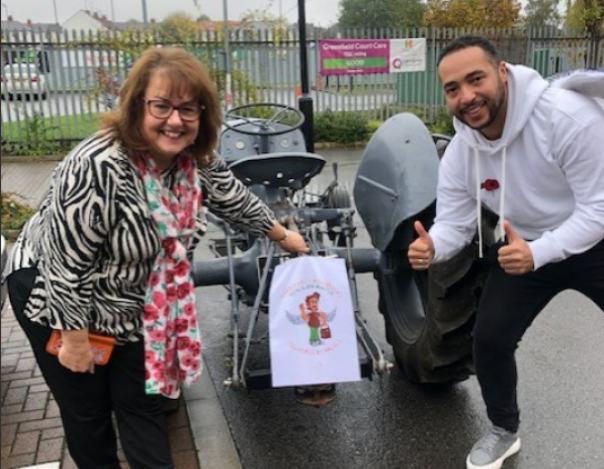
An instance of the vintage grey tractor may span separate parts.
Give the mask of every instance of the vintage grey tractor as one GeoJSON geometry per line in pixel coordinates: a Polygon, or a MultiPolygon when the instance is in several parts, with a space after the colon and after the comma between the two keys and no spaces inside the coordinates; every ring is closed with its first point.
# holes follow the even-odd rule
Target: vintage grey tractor
{"type": "MultiPolygon", "coordinates": [[[[439,151],[447,144],[448,136],[431,135],[420,119],[409,113],[398,114],[386,121],[370,140],[359,165],[353,192],[356,208],[370,236],[373,248],[354,248],[355,230],[351,194],[338,180],[336,166],[333,181],[319,194],[308,191],[309,182],[324,169],[325,159],[317,154],[307,152],[302,132],[303,114],[290,106],[262,103],[235,108],[228,112],[220,143],[220,152],[236,176],[272,208],[281,223],[303,234],[313,254],[345,258],[351,288],[359,349],[361,376],[368,378],[387,371],[390,365],[376,341],[369,332],[359,307],[356,274],[372,272],[379,290],[379,310],[385,317],[386,337],[391,345],[398,365],[407,379],[417,383],[452,383],[466,379],[472,372],[471,331],[486,267],[484,263],[476,259],[476,243],[471,244],[451,260],[422,272],[412,271],[406,256],[407,247],[415,236],[413,222],[420,219],[428,228],[434,220],[439,151]]],[[[270,365],[253,368],[249,360],[251,348],[267,339],[266,332],[258,335],[257,328],[268,308],[268,294],[272,273],[277,264],[290,257],[274,243],[252,236],[212,216],[211,221],[222,229],[224,235],[211,243],[215,258],[195,262],[194,274],[196,286],[226,284],[231,302],[232,369],[227,384],[248,389],[271,388],[270,365]],[[249,315],[246,331],[242,330],[242,306],[249,315]]]]}

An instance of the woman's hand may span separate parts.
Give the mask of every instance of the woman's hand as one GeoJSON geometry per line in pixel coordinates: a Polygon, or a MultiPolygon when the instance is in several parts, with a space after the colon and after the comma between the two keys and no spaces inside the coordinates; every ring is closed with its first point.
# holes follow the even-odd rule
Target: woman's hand
{"type": "Polygon", "coordinates": [[[310,251],[303,237],[300,233],[292,231],[287,230],[287,236],[283,241],[279,241],[279,245],[285,250],[291,253],[306,253],[310,251]]]}
{"type": "Polygon", "coordinates": [[[74,372],[81,373],[94,372],[94,356],[90,344],[88,334],[88,329],[80,330],[61,330],[62,345],[58,354],[58,358],[61,365],[74,372]]]}
{"type": "Polygon", "coordinates": [[[267,237],[271,240],[279,243],[281,248],[291,253],[308,253],[309,249],[303,237],[300,233],[293,231],[287,229],[277,222],[276,221],[273,227],[267,234],[267,237]]]}

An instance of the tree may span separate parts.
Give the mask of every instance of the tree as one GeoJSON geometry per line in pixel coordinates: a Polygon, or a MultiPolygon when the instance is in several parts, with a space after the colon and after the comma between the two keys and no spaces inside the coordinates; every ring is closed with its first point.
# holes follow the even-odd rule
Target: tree
{"type": "Polygon", "coordinates": [[[246,11],[240,18],[240,24],[238,29],[245,31],[245,37],[248,39],[256,39],[264,35],[274,41],[277,45],[281,42],[288,39],[291,33],[290,24],[285,16],[278,17],[270,12],[274,5],[274,0],[269,0],[264,7],[256,10],[251,9],[246,11]]]}
{"type": "Polygon", "coordinates": [[[421,27],[424,13],[427,11],[426,6],[421,0],[340,0],[340,13],[338,21],[340,29],[379,29],[390,28],[394,29],[412,27],[421,27]]]}
{"type": "Polygon", "coordinates": [[[157,25],[157,29],[164,41],[183,44],[187,44],[196,39],[198,35],[199,31],[197,23],[190,15],[183,13],[176,13],[169,16],[157,25]]]}
{"type": "Polygon", "coordinates": [[[566,28],[571,32],[578,34],[585,32],[585,24],[583,16],[584,3],[583,0],[573,0],[575,1],[568,0],[566,13],[565,24],[566,28]]]}
{"type": "Polygon", "coordinates": [[[198,12],[196,16],[197,21],[211,21],[211,19],[208,14],[202,13],[202,12],[199,0],[192,0],[192,2],[195,8],[198,12]]]}
{"type": "Polygon", "coordinates": [[[588,31],[594,38],[601,38],[604,33],[604,0],[575,0],[567,11],[567,25],[573,30],[580,32],[588,31]]]}
{"type": "Polygon", "coordinates": [[[428,10],[424,18],[425,26],[456,28],[510,28],[517,22],[521,7],[518,1],[514,0],[428,0],[428,10]]]}
{"type": "Polygon", "coordinates": [[[526,14],[524,19],[526,27],[540,28],[559,25],[561,19],[560,14],[558,11],[559,0],[528,0],[525,9],[526,14]]]}
{"type": "Polygon", "coordinates": [[[599,51],[601,38],[604,37],[604,0],[575,0],[573,4],[567,9],[567,14],[566,23],[568,28],[575,33],[581,33],[588,32],[592,39],[590,46],[591,51],[590,55],[590,59],[586,65],[589,68],[594,68],[601,67],[601,63],[598,63],[598,57],[601,52],[599,51]]]}

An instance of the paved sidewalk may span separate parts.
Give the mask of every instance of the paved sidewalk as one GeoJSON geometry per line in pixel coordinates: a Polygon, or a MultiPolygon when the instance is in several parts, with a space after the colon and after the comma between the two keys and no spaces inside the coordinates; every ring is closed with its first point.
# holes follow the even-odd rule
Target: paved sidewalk
{"type": "MultiPolygon", "coordinates": [[[[2,396],[1,413],[1,436],[2,454],[1,465],[2,469],[9,469],[25,467],[35,464],[62,461],[61,469],[77,469],[66,450],[58,408],[41,375],[25,336],[15,319],[10,305],[6,305],[2,313],[1,326],[1,373],[1,392],[2,396]]],[[[170,438],[173,457],[177,469],[199,469],[197,454],[185,406],[181,405],[178,410],[169,416],[170,438]]],[[[122,468],[129,468],[128,464],[123,461],[122,468]]],[[[120,460],[125,461],[123,454],[120,451],[120,460]]]]}
{"type": "MultiPolygon", "coordinates": [[[[1,322],[1,469],[8,469],[77,469],[70,457],[65,445],[58,409],[40,373],[28,343],[15,318],[8,302],[2,310],[1,322]]],[[[211,380],[206,371],[199,384],[185,392],[179,409],[169,416],[170,440],[176,469],[241,469],[238,455],[211,380]]],[[[28,205],[37,206],[45,193],[57,162],[17,162],[3,158],[1,166],[2,178],[2,191],[16,192],[28,205]]],[[[129,468],[128,463],[122,462],[122,468],[129,468]]],[[[124,461],[123,454],[119,457],[124,461]]]]}

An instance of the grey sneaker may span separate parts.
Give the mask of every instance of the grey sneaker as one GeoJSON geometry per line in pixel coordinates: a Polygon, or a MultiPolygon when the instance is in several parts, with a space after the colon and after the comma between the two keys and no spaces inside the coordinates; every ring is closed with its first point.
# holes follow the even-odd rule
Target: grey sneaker
{"type": "Polygon", "coordinates": [[[500,469],[505,459],[519,451],[521,446],[520,439],[517,433],[513,433],[499,427],[493,426],[473,447],[466,460],[467,469],[500,469]]]}

